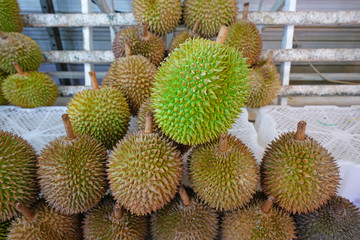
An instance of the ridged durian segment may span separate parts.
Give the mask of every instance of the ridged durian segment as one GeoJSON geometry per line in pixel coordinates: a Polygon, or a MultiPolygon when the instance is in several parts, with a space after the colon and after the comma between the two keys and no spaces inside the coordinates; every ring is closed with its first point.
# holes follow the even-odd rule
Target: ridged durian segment
{"type": "Polygon", "coordinates": [[[113,215],[114,208],[115,202],[110,198],[105,198],[99,205],[91,210],[85,215],[84,224],[84,240],[119,240],[123,239],[130,240],[144,240],[146,236],[147,232],[147,222],[145,216],[136,216],[124,211],[123,210],[123,215],[120,219],[116,219],[113,215]]]}
{"type": "Polygon", "coordinates": [[[18,215],[14,204],[18,202],[28,205],[32,204],[36,201],[39,191],[37,184],[36,168],[37,156],[34,149],[29,143],[19,136],[10,132],[0,130],[0,180],[1,184],[0,193],[0,221],[5,221],[10,219],[13,217],[18,215]]]}
{"type": "Polygon", "coordinates": [[[11,104],[25,108],[33,108],[43,106],[50,106],[54,104],[58,96],[58,89],[56,83],[46,74],[39,72],[27,72],[25,76],[14,74],[7,77],[4,81],[2,85],[2,90],[5,97],[11,104]]]}
{"type": "Polygon", "coordinates": [[[190,177],[194,191],[198,194],[199,198],[203,200],[212,207],[221,210],[231,210],[240,207],[249,202],[256,191],[260,181],[259,168],[253,155],[247,146],[233,136],[227,134],[227,139],[230,149],[225,152],[219,151],[219,142],[215,141],[211,143],[200,145],[194,148],[190,156],[190,177]]]}
{"type": "Polygon", "coordinates": [[[229,240],[257,239],[266,240],[290,240],[295,239],[295,226],[294,219],[286,212],[280,208],[273,206],[270,209],[268,213],[264,213],[261,207],[264,204],[265,200],[260,200],[256,199],[247,206],[232,212],[225,213],[222,224],[222,240],[229,240]]]}
{"type": "Polygon", "coordinates": [[[29,221],[23,216],[15,219],[12,223],[9,229],[8,240],[53,240],[63,240],[67,239],[76,240],[81,240],[81,223],[78,215],[64,215],[55,211],[43,202],[37,204],[35,210],[36,214],[33,220],[29,221]]]}
{"type": "Polygon", "coordinates": [[[218,218],[216,211],[197,199],[192,199],[189,205],[186,207],[178,197],[169,204],[152,215],[151,222],[152,222],[151,229],[154,240],[213,240],[217,236],[218,230],[218,218]]]}
{"type": "Polygon", "coordinates": [[[22,32],[23,30],[23,22],[20,13],[19,5],[17,1],[18,0],[0,0],[0,30],[4,32],[22,32]]]}
{"type": "Polygon", "coordinates": [[[334,196],[327,203],[317,210],[313,212],[305,214],[295,215],[295,220],[298,232],[298,240],[311,240],[334,239],[349,240],[360,239],[360,211],[355,205],[345,198],[338,196],[334,196]]]}
{"type": "Polygon", "coordinates": [[[327,202],[336,192],[338,188],[340,179],[339,173],[339,169],[333,157],[316,141],[309,136],[303,141],[295,140],[295,132],[289,132],[281,135],[270,144],[266,150],[261,165],[262,185],[266,194],[275,198],[275,202],[280,206],[286,210],[293,213],[303,213],[310,212],[315,210],[327,202]]]}
{"type": "Polygon", "coordinates": [[[170,32],[174,31],[179,24],[182,12],[181,1],[179,0],[156,0],[152,1],[144,0],[133,0],[132,5],[133,13],[136,20],[138,24],[147,23],[150,31],[160,36],[170,32]]]}
{"type": "Polygon", "coordinates": [[[149,134],[140,134],[127,136],[120,142],[119,142],[112,152],[109,158],[108,169],[108,176],[111,191],[117,202],[132,213],[138,215],[144,215],[163,207],[166,204],[175,196],[177,189],[182,177],[182,162],[179,153],[172,144],[155,133],[149,134]]]}
{"type": "Polygon", "coordinates": [[[102,85],[114,87],[118,89],[123,93],[127,100],[130,108],[133,115],[137,114],[141,106],[151,94],[151,89],[153,86],[154,76],[158,68],[153,64],[146,58],[140,55],[134,55],[136,56],[131,56],[119,58],[112,63],[110,67],[109,71],[103,81],[102,85]]]}
{"type": "Polygon", "coordinates": [[[51,207],[57,211],[64,214],[75,214],[87,211],[97,205],[107,190],[106,167],[107,152],[105,147],[98,141],[89,136],[83,135],[77,135],[75,139],[69,140],[64,136],[56,139],[51,142],[43,149],[38,161],[38,169],[39,183],[44,197],[51,207]]]}
{"type": "Polygon", "coordinates": [[[197,32],[202,36],[207,38],[214,37],[219,33],[220,27],[224,25],[229,26],[235,21],[238,11],[237,4],[236,0],[211,0],[213,1],[205,0],[184,0],[184,21],[185,25],[188,29],[192,29],[198,19],[200,24],[197,32]]]}
{"type": "Polygon", "coordinates": [[[137,27],[128,27],[119,32],[116,36],[112,45],[112,49],[115,56],[115,58],[124,57],[125,55],[125,48],[124,46],[127,42],[130,46],[132,55],[141,55],[147,58],[154,64],[157,66],[159,66],[164,57],[165,53],[165,45],[162,38],[156,36],[150,32],[147,32],[148,36],[148,40],[144,40],[140,38],[141,30],[137,27]]]}
{"type": "MultiPolygon", "coordinates": [[[[146,119],[147,112],[151,112],[154,113],[154,109],[152,106],[152,101],[150,97],[141,105],[138,115],[138,119],[137,123],[138,127],[137,128],[138,131],[142,131],[145,129],[146,119]]],[[[158,126],[158,125],[154,120],[152,125],[153,129],[153,132],[160,132],[161,130],[158,126]]]]}
{"type": "Polygon", "coordinates": [[[122,139],[126,132],[129,125],[130,117],[130,112],[129,107],[124,96],[120,90],[110,87],[103,87],[99,90],[86,90],[77,94],[68,105],[68,112],[73,129],[76,134],[90,135],[104,144],[107,149],[111,149],[118,141],[122,139]]]}
{"type": "Polygon", "coordinates": [[[10,221],[0,221],[0,240],[5,240],[7,239],[7,235],[9,232],[8,227],[9,229],[10,223],[10,221]]]}
{"type": "Polygon", "coordinates": [[[0,105],[7,105],[9,102],[6,100],[2,91],[2,84],[6,77],[6,74],[5,74],[0,71],[0,105]]]}
{"type": "Polygon", "coordinates": [[[185,30],[185,31],[180,32],[176,35],[173,38],[170,43],[168,52],[170,53],[180,46],[183,43],[187,40],[194,37],[189,31],[185,30]]]}
{"type": "Polygon", "coordinates": [[[41,50],[38,44],[33,40],[29,37],[22,34],[13,32],[14,33],[5,33],[8,37],[6,40],[0,39],[0,70],[10,74],[13,74],[17,72],[13,64],[15,61],[19,64],[22,70],[26,72],[31,71],[35,71],[39,68],[42,61],[42,55],[41,50]]]}
{"type": "Polygon", "coordinates": [[[188,145],[197,144],[208,142],[218,137],[223,132],[230,128],[244,105],[248,94],[248,70],[243,57],[236,50],[208,40],[196,38],[191,40],[186,41],[183,45],[171,54],[158,70],[155,79],[154,87],[152,96],[153,106],[155,110],[155,119],[159,126],[166,135],[177,142],[188,145]]]}

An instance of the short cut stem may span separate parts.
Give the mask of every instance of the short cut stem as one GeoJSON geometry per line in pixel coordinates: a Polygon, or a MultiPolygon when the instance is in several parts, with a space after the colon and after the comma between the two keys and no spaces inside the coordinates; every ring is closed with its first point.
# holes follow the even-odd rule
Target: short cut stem
{"type": "Polygon", "coordinates": [[[4,40],[6,40],[8,37],[5,33],[0,30],[0,38],[4,40]]]}
{"type": "Polygon", "coordinates": [[[150,110],[146,115],[145,126],[144,134],[149,134],[153,133],[153,114],[150,110]]]}
{"type": "Polygon", "coordinates": [[[305,140],[305,138],[306,122],[304,121],[299,121],[298,123],[297,130],[295,136],[295,140],[297,140],[301,141],[305,140]]]}
{"type": "Polygon", "coordinates": [[[95,71],[90,71],[89,73],[91,80],[91,84],[93,89],[96,90],[100,89],[99,86],[95,71]]]}
{"type": "Polygon", "coordinates": [[[14,62],[13,64],[16,69],[18,75],[23,76],[27,75],[22,69],[18,63],[14,62]]]}
{"type": "Polygon", "coordinates": [[[66,113],[62,115],[62,118],[66,133],[67,139],[69,140],[73,140],[75,137],[71,123],[68,114],[66,114],[66,113]]]}
{"type": "Polygon", "coordinates": [[[268,197],[268,199],[262,204],[261,209],[264,213],[268,213],[270,210],[273,204],[273,199],[272,197],[268,197]]]}
{"type": "Polygon", "coordinates": [[[218,148],[220,152],[226,152],[230,147],[230,145],[228,143],[228,135],[226,133],[222,133],[220,136],[219,140],[219,144],[218,148]]]}
{"type": "Polygon", "coordinates": [[[36,213],[35,212],[24,205],[20,203],[16,203],[15,207],[17,210],[18,211],[22,213],[28,221],[32,221],[34,218],[36,213]]]}
{"type": "Polygon", "coordinates": [[[127,57],[132,55],[131,50],[130,44],[127,42],[126,41],[124,45],[125,45],[124,49],[125,47],[125,56],[127,57]]]}
{"type": "Polygon", "coordinates": [[[190,205],[191,201],[190,198],[187,193],[184,187],[182,185],[179,190],[179,194],[182,201],[183,205],[187,206],[190,205]]]}
{"type": "Polygon", "coordinates": [[[142,40],[147,41],[149,40],[150,36],[150,34],[148,32],[148,27],[146,22],[143,22],[142,25],[141,34],[140,36],[142,40]]]}
{"type": "Polygon", "coordinates": [[[119,204],[115,204],[113,213],[113,217],[116,219],[121,219],[123,215],[123,212],[121,206],[119,204]]]}
{"type": "Polygon", "coordinates": [[[273,51],[270,51],[266,62],[266,65],[270,65],[272,61],[273,53],[273,51]]]}
{"type": "Polygon", "coordinates": [[[244,8],[242,20],[247,21],[248,15],[249,6],[249,2],[245,2],[247,3],[244,3],[244,8]]]}
{"type": "Polygon", "coordinates": [[[225,26],[221,26],[220,30],[217,37],[216,42],[222,44],[225,42],[229,29],[229,28],[225,26]]]}
{"type": "Polygon", "coordinates": [[[194,35],[197,34],[197,30],[198,30],[200,24],[200,20],[197,20],[194,25],[191,33],[194,35]]]}

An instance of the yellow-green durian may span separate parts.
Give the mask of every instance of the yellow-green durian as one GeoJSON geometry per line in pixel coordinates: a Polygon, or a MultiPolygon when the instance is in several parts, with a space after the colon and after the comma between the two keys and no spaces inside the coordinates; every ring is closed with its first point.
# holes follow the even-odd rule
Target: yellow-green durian
{"type": "Polygon", "coordinates": [[[197,21],[194,26],[192,31],[190,31],[186,30],[178,33],[178,34],[173,37],[169,45],[169,49],[168,52],[170,53],[175,49],[177,48],[183,43],[187,40],[198,36],[197,32],[198,26],[199,28],[200,21],[197,21]]]}
{"type": "Polygon", "coordinates": [[[22,32],[23,28],[23,22],[20,13],[19,5],[17,1],[18,0],[0,0],[0,30],[4,32],[22,32]]]}
{"type": "Polygon", "coordinates": [[[0,105],[7,105],[9,103],[5,98],[2,92],[2,84],[5,79],[7,75],[0,71],[0,105]]]}
{"type": "Polygon", "coordinates": [[[7,239],[7,235],[9,232],[8,227],[9,229],[10,223],[10,221],[0,221],[0,240],[5,240],[7,239]]]}

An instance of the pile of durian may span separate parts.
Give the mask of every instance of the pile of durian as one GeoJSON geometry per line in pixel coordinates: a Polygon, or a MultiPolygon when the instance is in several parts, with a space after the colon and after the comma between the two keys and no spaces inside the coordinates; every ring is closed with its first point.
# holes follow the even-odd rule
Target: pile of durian
{"type": "MultiPolygon", "coordinates": [[[[300,121],[296,130],[281,135],[269,145],[259,166],[249,148],[238,139],[226,133],[245,106],[257,108],[270,103],[275,96],[279,85],[279,77],[270,55],[267,60],[259,60],[262,44],[260,35],[255,26],[247,20],[248,4],[245,4],[243,19],[236,22],[237,6],[236,0],[185,0],[183,8],[179,0],[133,0],[133,11],[139,26],[126,28],[118,34],[113,44],[115,59],[100,87],[94,72],[90,72],[93,89],[80,92],[69,102],[67,113],[62,116],[66,135],[51,141],[38,156],[31,145],[16,134],[0,130],[0,239],[19,240],[96,239],[113,240],[118,239],[139,240],[151,237],[158,240],[265,239],[360,239],[360,212],[352,202],[336,195],[340,179],[338,166],[332,156],[315,140],[305,134],[306,122],[300,121]],[[182,18],[189,31],[180,32],[171,42],[168,56],[164,60],[165,46],[163,35],[174,30],[182,18]],[[127,134],[131,114],[138,118],[138,133],[127,134]],[[216,41],[207,39],[216,36],[216,41]]],[[[8,27],[22,25],[16,0],[0,0],[0,69],[10,74],[1,85],[5,99],[18,106],[33,107],[48,105],[55,93],[49,87],[53,82],[36,71],[35,47],[19,33],[12,33],[8,27]]]]}

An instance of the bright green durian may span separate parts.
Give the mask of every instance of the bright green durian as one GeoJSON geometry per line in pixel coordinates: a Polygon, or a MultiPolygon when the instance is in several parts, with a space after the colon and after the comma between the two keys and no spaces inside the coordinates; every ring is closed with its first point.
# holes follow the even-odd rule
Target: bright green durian
{"type": "Polygon", "coordinates": [[[156,121],[164,133],[177,142],[188,145],[197,144],[208,142],[220,136],[220,134],[230,128],[236,118],[244,105],[248,92],[248,70],[245,61],[241,54],[234,49],[212,41],[203,39],[190,39],[183,44],[169,56],[159,69],[155,76],[155,80],[152,98],[156,121]]]}
{"type": "Polygon", "coordinates": [[[5,79],[7,75],[3,73],[0,70],[0,105],[7,105],[9,103],[5,98],[2,92],[2,84],[5,79]]]}
{"type": "Polygon", "coordinates": [[[36,201],[39,191],[37,186],[36,163],[37,156],[34,149],[29,143],[19,136],[10,132],[0,130],[0,181],[1,185],[0,192],[0,221],[6,221],[17,215],[15,207],[15,203],[19,202],[30,205],[36,201]]]}
{"type": "Polygon", "coordinates": [[[7,235],[9,232],[8,227],[9,229],[10,223],[10,221],[0,221],[0,240],[5,240],[7,239],[7,235]]]}
{"type": "Polygon", "coordinates": [[[22,32],[23,30],[23,22],[20,13],[19,5],[17,1],[18,0],[0,0],[0,30],[4,32],[22,32]]]}

